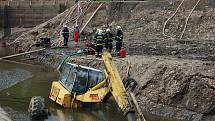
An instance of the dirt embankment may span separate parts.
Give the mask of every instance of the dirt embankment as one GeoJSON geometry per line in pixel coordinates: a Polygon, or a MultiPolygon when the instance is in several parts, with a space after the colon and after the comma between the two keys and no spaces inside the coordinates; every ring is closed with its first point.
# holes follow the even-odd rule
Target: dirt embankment
{"type": "MultiPolygon", "coordinates": [[[[213,1],[201,1],[194,12],[190,17],[183,39],[179,39],[184,27],[186,19],[197,0],[193,0],[189,1],[186,1],[179,10],[177,14],[168,23],[164,32],[172,38],[164,37],[162,31],[164,23],[174,12],[180,1],[179,1],[174,5],[170,5],[166,2],[162,1],[158,2],[135,3],[129,4],[112,4],[99,12],[97,17],[95,19],[90,25],[91,28],[103,25],[102,20],[114,26],[118,25],[122,25],[125,35],[125,45],[130,55],[128,59],[132,62],[131,74],[138,82],[140,86],[139,90],[137,90],[137,97],[138,97],[143,110],[154,114],[186,120],[199,120],[206,115],[214,115],[215,90],[214,85],[214,47],[215,49],[214,39],[215,39],[213,34],[215,30],[214,15],[215,17],[214,10],[215,12],[213,1]],[[108,20],[100,18],[109,18],[108,20]],[[150,57],[155,55],[157,57],[150,57]],[[108,12],[105,10],[111,10],[108,12]]],[[[119,70],[126,70],[126,66],[122,66],[119,70]]]]}
{"type": "MultiPolygon", "coordinates": [[[[173,58],[141,56],[130,56],[126,59],[131,62],[131,66],[130,73],[131,77],[137,80],[139,87],[135,92],[141,106],[144,111],[150,112],[154,114],[159,115],[170,117],[174,117],[178,119],[189,120],[200,120],[204,114],[214,114],[215,90],[214,86],[215,78],[214,74],[215,72],[214,65],[215,63],[211,61],[204,61],[204,62],[196,60],[188,60],[173,58]]],[[[119,66],[119,70],[124,70],[121,75],[125,75],[126,71],[126,64],[123,66],[119,66]]]]}

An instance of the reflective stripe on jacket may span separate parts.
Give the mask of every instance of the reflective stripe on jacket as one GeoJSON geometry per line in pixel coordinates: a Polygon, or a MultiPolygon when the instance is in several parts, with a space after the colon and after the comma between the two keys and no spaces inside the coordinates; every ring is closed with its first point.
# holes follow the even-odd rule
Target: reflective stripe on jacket
{"type": "Polygon", "coordinates": [[[120,30],[118,30],[116,36],[116,41],[118,42],[122,42],[123,40],[123,32],[120,30]]]}
{"type": "Polygon", "coordinates": [[[104,41],[104,36],[102,35],[96,34],[95,37],[96,45],[103,45],[104,41]]]}
{"type": "Polygon", "coordinates": [[[104,38],[105,43],[112,43],[113,41],[113,34],[109,32],[105,34],[105,40],[104,38]]]}

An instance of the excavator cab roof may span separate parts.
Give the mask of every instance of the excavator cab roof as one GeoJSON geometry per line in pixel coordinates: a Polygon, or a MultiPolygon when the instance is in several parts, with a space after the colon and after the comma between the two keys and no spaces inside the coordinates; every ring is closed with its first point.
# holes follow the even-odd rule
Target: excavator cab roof
{"type": "Polygon", "coordinates": [[[60,77],[59,81],[68,91],[73,92],[80,93],[84,93],[90,89],[88,88],[91,88],[98,84],[100,82],[104,80],[105,78],[105,76],[101,70],[96,69],[85,66],[78,65],[66,62],[67,63],[63,63],[63,64],[59,70],[60,72],[60,77]]]}

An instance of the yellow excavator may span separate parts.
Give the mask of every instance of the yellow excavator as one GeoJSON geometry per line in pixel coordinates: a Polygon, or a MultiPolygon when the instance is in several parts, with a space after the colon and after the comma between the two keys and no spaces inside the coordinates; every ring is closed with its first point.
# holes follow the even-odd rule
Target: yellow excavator
{"type": "Polygon", "coordinates": [[[82,106],[87,103],[99,103],[104,102],[106,98],[108,98],[110,94],[113,96],[120,109],[121,109],[126,117],[127,117],[128,121],[145,121],[144,117],[138,113],[139,111],[135,104],[132,100],[133,98],[127,93],[121,78],[113,60],[112,56],[107,52],[102,53],[102,59],[105,66],[105,70],[103,71],[88,67],[74,64],[64,61],[60,65],[58,69],[60,73],[60,79],[57,81],[53,81],[50,93],[49,98],[58,104],[66,108],[77,108],[82,106]]]}

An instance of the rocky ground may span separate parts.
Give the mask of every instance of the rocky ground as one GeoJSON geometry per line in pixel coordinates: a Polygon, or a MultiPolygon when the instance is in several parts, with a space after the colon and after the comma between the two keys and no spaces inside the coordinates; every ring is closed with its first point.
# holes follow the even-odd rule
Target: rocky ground
{"type": "MultiPolygon", "coordinates": [[[[122,25],[125,36],[125,46],[129,56],[116,62],[121,73],[122,78],[124,77],[128,66],[127,61],[131,62],[130,76],[138,82],[139,86],[135,91],[138,100],[142,110],[156,115],[175,118],[183,120],[198,121],[202,120],[209,121],[214,121],[215,109],[214,105],[215,99],[215,70],[214,55],[215,49],[214,37],[215,27],[214,18],[215,16],[214,1],[201,1],[199,5],[190,17],[188,25],[184,35],[182,39],[179,38],[184,26],[186,18],[197,0],[186,1],[176,15],[167,25],[164,33],[172,37],[164,37],[162,31],[164,23],[174,12],[179,4],[178,0],[173,6],[164,1],[160,0],[156,2],[134,3],[117,3],[107,4],[99,11],[97,15],[85,30],[83,34],[91,36],[95,27],[100,27],[108,23],[113,29],[117,25],[122,25]]],[[[54,50],[47,50],[43,53],[31,55],[33,57],[37,57],[38,62],[47,64],[56,67],[63,56],[64,56],[75,49],[56,49],[54,50]]],[[[69,60],[72,62],[97,68],[102,68],[102,64],[101,60],[86,56],[82,56],[69,60]]],[[[83,19],[83,24],[89,17],[93,11],[92,8],[83,19]]],[[[33,41],[32,37],[27,45],[23,41],[21,45],[29,46],[33,41]]],[[[48,31],[47,25],[45,29],[41,28],[38,32],[44,31],[47,35],[48,31]]],[[[6,39],[12,41],[14,37],[12,36],[6,39]]],[[[54,24],[51,24],[53,29],[54,24]]],[[[29,35],[27,38],[33,35],[29,35]]]]}

